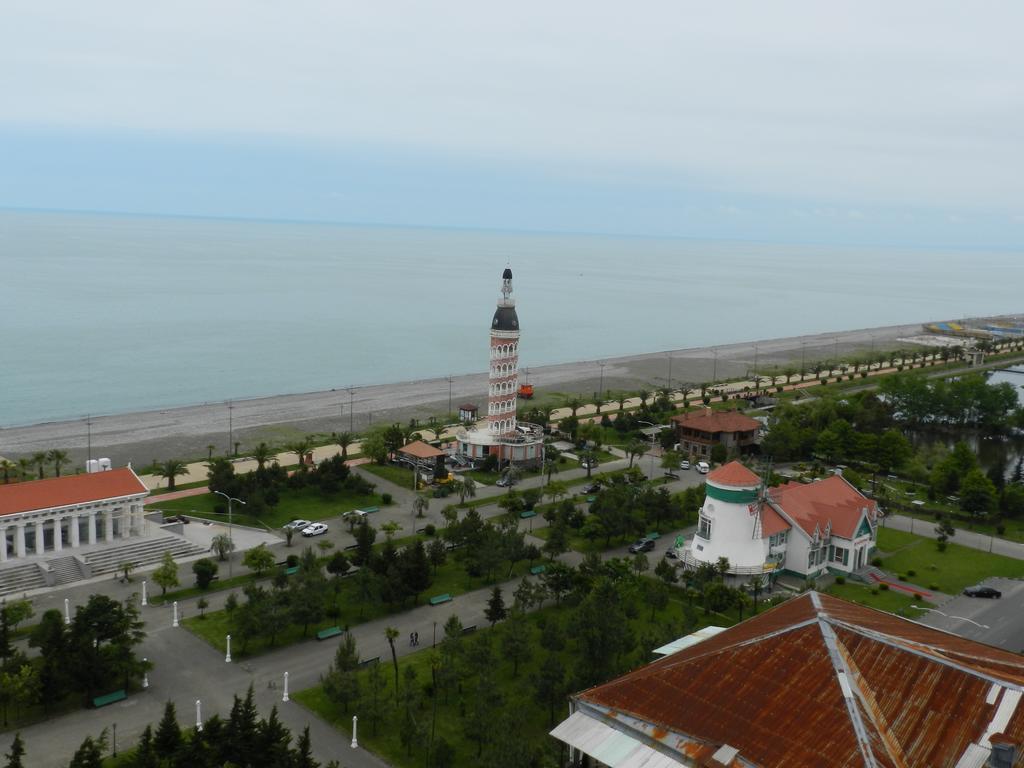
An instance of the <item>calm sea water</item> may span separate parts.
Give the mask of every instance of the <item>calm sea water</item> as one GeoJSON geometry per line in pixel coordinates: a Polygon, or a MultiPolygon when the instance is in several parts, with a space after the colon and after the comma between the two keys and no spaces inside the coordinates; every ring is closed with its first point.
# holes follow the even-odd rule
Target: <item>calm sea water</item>
{"type": "Polygon", "coordinates": [[[523,332],[522,364],[527,366],[729,342],[961,316],[1021,311],[1023,253],[922,251],[639,238],[48,213],[0,212],[0,426],[81,416],[480,371],[486,367],[487,332],[503,267],[512,265],[523,332]]]}

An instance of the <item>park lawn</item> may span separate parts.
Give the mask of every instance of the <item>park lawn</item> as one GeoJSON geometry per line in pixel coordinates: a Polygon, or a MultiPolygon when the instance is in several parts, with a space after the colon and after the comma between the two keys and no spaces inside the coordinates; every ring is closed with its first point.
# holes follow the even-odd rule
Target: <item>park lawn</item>
{"type": "MultiPolygon", "coordinates": [[[[301,626],[289,625],[281,630],[272,645],[267,638],[253,638],[244,651],[237,636],[233,638],[232,655],[245,658],[313,638],[319,630],[336,626],[347,628],[382,617],[403,612],[425,603],[433,596],[447,593],[455,596],[527,574],[532,563],[518,562],[510,576],[503,568],[494,580],[469,577],[462,563],[454,561],[449,554],[448,561],[435,572],[432,584],[420,595],[415,603],[386,604],[376,598],[360,606],[356,596],[356,584],[350,576],[342,579],[335,603],[336,610],[315,625],[311,624],[307,633],[303,635],[301,626]]],[[[183,618],[182,625],[220,651],[226,653],[226,635],[232,634],[232,624],[225,610],[206,611],[204,618],[197,615],[183,618]]],[[[333,595],[333,580],[329,579],[326,589],[333,595]]],[[[239,594],[239,601],[243,602],[245,598],[239,594]]]]}
{"type": "MultiPolygon", "coordinates": [[[[215,594],[223,591],[237,588],[256,581],[264,581],[272,578],[272,574],[267,574],[257,580],[253,573],[246,573],[227,578],[216,578],[206,590],[195,586],[179,588],[164,595],[158,594],[150,595],[148,599],[150,603],[157,605],[180,601],[194,597],[215,594]]],[[[215,560],[221,570],[227,571],[227,564],[215,560]]]]}
{"type": "Polygon", "coordinates": [[[866,585],[849,582],[845,584],[834,584],[827,589],[827,593],[839,598],[904,617],[915,618],[922,613],[910,608],[911,604],[923,602],[910,595],[897,590],[882,590],[866,585]]]}
{"type": "MultiPolygon", "coordinates": [[[[492,636],[496,660],[495,685],[504,697],[503,711],[515,711],[517,736],[532,745],[545,745],[557,755],[557,745],[547,736],[550,729],[565,717],[564,701],[555,706],[553,723],[549,721],[548,707],[534,702],[530,680],[549,653],[540,647],[540,621],[559,620],[565,627],[571,610],[564,604],[560,606],[550,605],[527,616],[531,648],[526,660],[519,665],[518,676],[513,676],[513,665],[502,653],[503,622],[492,629],[483,626],[477,631],[492,636]]],[[[375,724],[359,712],[360,706],[353,704],[347,713],[325,696],[321,686],[297,692],[291,697],[345,733],[351,735],[351,716],[359,713],[359,744],[398,768],[418,768],[423,765],[431,726],[432,699],[424,693],[422,711],[428,737],[417,741],[411,756],[402,745],[396,717],[385,716],[380,724],[375,724]]],[[[697,611],[697,624],[691,628],[683,628],[681,590],[673,589],[673,596],[666,608],[652,616],[648,608],[643,609],[629,622],[638,643],[629,660],[631,668],[651,661],[653,648],[710,624],[729,626],[736,623],[736,616],[697,611]]],[[[464,701],[455,690],[437,700],[436,738],[444,738],[455,750],[454,768],[480,765],[476,744],[467,738],[463,726],[466,704],[471,705],[475,681],[471,680],[463,685],[464,701]]],[[[417,683],[426,690],[430,686],[432,653],[426,649],[398,659],[400,676],[408,666],[415,670],[417,683]]],[[[570,676],[576,664],[575,643],[567,638],[566,648],[557,654],[570,676]]],[[[384,658],[386,685],[384,699],[394,698],[395,685],[393,668],[390,658],[384,658]]],[[[361,679],[362,690],[368,687],[361,679]]]]}
{"type": "Polygon", "coordinates": [[[880,527],[878,534],[878,546],[882,553],[882,567],[891,573],[905,575],[908,580],[929,589],[936,589],[947,594],[958,594],[966,587],[980,582],[989,577],[998,576],[1013,578],[1024,578],[1024,561],[981,551],[953,543],[949,544],[945,552],[938,551],[937,544],[934,540],[908,533],[880,527]],[[912,569],[916,574],[910,575],[912,569]]]}
{"type": "MultiPolygon", "coordinates": [[[[302,519],[317,521],[339,516],[348,511],[362,507],[383,505],[379,494],[357,494],[344,490],[327,499],[316,488],[303,488],[297,490],[285,489],[281,491],[278,505],[269,509],[265,515],[256,518],[235,512],[232,516],[233,522],[274,529],[278,529],[293,519],[302,519]]],[[[161,510],[174,514],[191,514],[223,522],[227,521],[227,514],[214,512],[214,508],[223,504],[221,497],[211,493],[164,502],[160,506],[161,510]]]]}

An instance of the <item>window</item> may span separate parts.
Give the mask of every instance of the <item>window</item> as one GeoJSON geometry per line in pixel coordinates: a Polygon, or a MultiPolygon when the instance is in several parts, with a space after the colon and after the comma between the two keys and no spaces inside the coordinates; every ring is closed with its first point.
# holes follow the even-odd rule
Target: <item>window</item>
{"type": "Polygon", "coordinates": [[[849,549],[844,547],[834,546],[829,546],[829,560],[832,562],[841,563],[844,565],[848,565],[849,559],[849,549]]]}
{"type": "Polygon", "coordinates": [[[708,518],[700,514],[699,521],[699,525],[697,535],[706,540],[711,540],[712,521],[708,518]]]}

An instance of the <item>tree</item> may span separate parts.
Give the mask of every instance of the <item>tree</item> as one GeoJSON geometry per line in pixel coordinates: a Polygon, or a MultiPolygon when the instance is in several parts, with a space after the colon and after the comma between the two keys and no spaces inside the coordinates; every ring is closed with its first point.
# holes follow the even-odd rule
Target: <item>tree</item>
{"type": "Polygon", "coordinates": [[[678,582],[678,574],[675,566],[672,565],[668,559],[662,558],[655,567],[654,573],[666,586],[678,582]]]}
{"type": "Polygon", "coordinates": [[[45,475],[45,466],[48,460],[48,455],[46,451],[34,453],[31,457],[31,462],[37,467],[38,475],[38,479],[44,479],[45,475]]]}
{"type": "Polygon", "coordinates": [[[549,536],[542,547],[542,551],[553,561],[559,555],[569,550],[569,538],[565,523],[558,519],[549,529],[549,536]]]}
{"type": "Polygon", "coordinates": [[[631,563],[633,570],[638,576],[649,570],[649,560],[643,552],[639,552],[634,555],[631,563]]]}
{"type": "Polygon", "coordinates": [[[447,556],[445,544],[443,540],[439,538],[434,538],[427,547],[427,554],[430,564],[433,567],[435,576],[436,575],[438,567],[444,564],[447,556]]]}
{"type": "Polygon", "coordinates": [[[424,494],[417,494],[412,503],[412,510],[416,518],[420,518],[424,517],[424,512],[429,509],[429,500],[424,494]]]}
{"type": "Polygon", "coordinates": [[[628,455],[629,459],[629,468],[632,468],[634,461],[645,454],[649,445],[640,439],[632,439],[625,445],[625,451],[628,455]]]}
{"type": "Polygon", "coordinates": [[[175,487],[176,478],[180,476],[187,475],[189,472],[187,465],[182,461],[177,459],[169,459],[157,466],[154,474],[159,477],[166,479],[168,484],[167,487],[168,491],[173,491],[175,487]]]}
{"type": "Polygon", "coordinates": [[[275,564],[274,556],[265,543],[263,543],[258,546],[247,551],[243,557],[243,565],[253,571],[258,579],[265,572],[272,568],[275,564]]]}
{"type": "Polygon", "coordinates": [[[38,625],[33,629],[29,639],[29,646],[39,649],[39,671],[40,700],[47,715],[54,702],[59,701],[68,689],[70,676],[69,667],[69,634],[62,615],[58,609],[50,609],[44,613],[38,625]]]}
{"type": "Polygon", "coordinates": [[[748,587],[753,599],[753,610],[756,615],[757,612],[758,602],[758,598],[764,587],[764,576],[755,574],[751,576],[748,582],[748,587]]]}
{"type": "Polygon", "coordinates": [[[252,450],[252,457],[257,463],[257,469],[262,470],[265,464],[273,458],[274,454],[271,448],[265,443],[265,442],[261,442],[252,450]]]}
{"type": "Polygon", "coordinates": [[[12,704],[17,711],[38,700],[40,686],[38,673],[35,666],[25,661],[24,656],[20,656],[13,662],[9,662],[0,674],[0,705],[3,711],[3,724],[5,728],[8,724],[8,709],[12,704]]]}
{"type": "Polygon", "coordinates": [[[302,471],[309,470],[304,460],[307,453],[311,450],[313,443],[309,437],[305,437],[291,442],[285,446],[285,450],[290,453],[295,453],[297,457],[297,463],[302,471]]]}
{"type": "Polygon", "coordinates": [[[432,581],[432,575],[427,553],[422,541],[417,540],[414,544],[404,549],[401,556],[399,565],[404,586],[414,595],[414,602],[418,602],[419,595],[429,587],[432,581]]]}
{"type": "Polygon", "coordinates": [[[24,744],[19,731],[15,736],[11,744],[10,752],[5,755],[7,762],[4,768],[23,768],[23,764],[22,759],[25,754],[24,744]]]}
{"type": "Polygon", "coordinates": [[[183,743],[181,730],[176,717],[176,709],[173,701],[167,701],[162,718],[157,727],[153,741],[153,749],[157,756],[172,763],[183,743]]]}
{"type": "Polygon", "coordinates": [[[200,619],[205,619],[205,610],[210,606],[208,601],[205,597],[201,597],[197,603],[197,607],[200,612],[200,619]]]}
{"type": "Polygon", "coordinates": [[[994,484],[980,469],[973,469],[966,474],[961,482],[959,506],[977,520],[985,516],[991,511],[995,509],[998,494],[994,484]]]}
{"type": "Polygon", "coordinates": [[[360,682],[357,673],[359,665],[359,658],[355,640],[350,632],[345,634],[337,648],[334,660],[322,680],[324,693],[334,703],[342,706],[344,713],[348,713],[349,704],[357,700],[360,692],[360,682]]]}
{"type": "Polygon", "coordinates": [[[103,756],[107,746],[107,732],[105,728],[97,740],[87,736],[73,756],[68,768],[103,768],[103,756]]]}
{"type": "Polygon", "coordinates": [[[504,627],[504,634],[502,640],[502,649],[504,654],[513,664],[513,678],[518,677],[518,668],[520,663],[528,658],[530,650],[530,628],[526,621],[525,616],[521,610],[513,608],[504,627]]]}
{"type": "Polygon", "coordinates": [[[61,467],[69,463],[69,456],[66,450],[53,449],[47,452],[47,459],[54,465],[55,477],[61,477],[61,467]]]}
{"type": "Polygon", "coordinates": [[[395,695],[397,700],[399,685],[399,677],[397,657],[395,646],[395,641],[399,635],[399,631],[392,627],[386,627],[385,632],[385,636],[389,644],[393,662],[395,681],[395,695]]]}
{"type": "Polygon", "coordinates": [[[492,629],[496,623],[506,618],[507,613],[500,586],[495,585],[493,588],[485,610],[485,618],[490,622],[492,629]]]}
{"type": "Polygon", "coordinates": [[[175,587],[179,585],[178,572],[178,567],[174,560],[173,555],[169,552],[165,552],[162,557],[161,564],[152,574],[152,579],[162,588],[162,595],[166,595],[167,589],[171,587],[175,587]]]}
{"type": "Polygon", "coordinates": [[[335,593],[340,589],[341,579],[348,573],[351,568],[351,564],[343,552],[335,552],[326,565],[327,570],[334,578],[335,593]]]}
{"type": "Polygon", "coordinates": [[[946,518],[941,518],[935,529],[937,536],[937,547],[940,552],[944,552],[947,548],[949,538],[955,536],[955,529],[950,521],[946,518]]]}
{"type": "Polygon", "coordinates": [[[12,473],[17,471],[18,465],[11,461],[6,459],[0,459],[0,472],[2,472],[3,482],[5,484],[9,484],[10,480],[10,476],[12,473]]]}
{"type": "Polygon", "coordinates": [[[460,500],[460,505],[464,505],[466,498],[475,498],[477,485],[474,478],[467,476],[454,479],[452,483],[454,489],[460,500]]]}
{"type": "Polygon", "coordinates": [[[209,558],[201,558],[193,563],[192,570],[195,576],[196,585],[201,589],[205,590],[208,589],[218,571],[218,564],[209,558]]]}
{"type": "Polygon", "coordinates": [[[211,549],[217,556],[218,560],[225,561],[230,553],[234,550],[235,545],[232,539],[226,534],[219,534],[214,536],[211,542],[211,549]]]}

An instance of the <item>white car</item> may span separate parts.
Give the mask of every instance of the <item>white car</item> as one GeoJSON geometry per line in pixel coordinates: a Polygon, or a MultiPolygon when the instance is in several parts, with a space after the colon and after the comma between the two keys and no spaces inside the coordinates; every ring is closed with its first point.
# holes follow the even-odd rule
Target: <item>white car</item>
{"type": "Polygon", "coordinates": [[[324,534],[329,531],[327,524],[323,523],[314,523],[305,528],[301,532],[304,537],[311,537],[324,534]]]}
{"type": "Polygon", "coordinates": [[[697,471],[702,474],[708,474],[710,470],[710,466],[706,461],[701,461],[696,464],[697,471]]]}
{"type": "Polygon", "coordinates": [[[297,530],[301,531],[311,525],[311,521],[298,519],[292,521],[288,523],[283,526],[284,529],[297,530]]]}
{"type": "Polygon", "coordinates": [[[680,467],[678,467],[682,470],[688,470],[691,468],[690,461],[685,459],[680,462],[680,467]]]}

